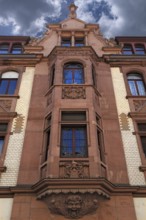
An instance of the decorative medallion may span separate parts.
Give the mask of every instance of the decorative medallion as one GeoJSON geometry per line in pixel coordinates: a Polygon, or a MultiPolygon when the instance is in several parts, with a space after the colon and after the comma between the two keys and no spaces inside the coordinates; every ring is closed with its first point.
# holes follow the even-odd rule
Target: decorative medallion
{"type": "Polygon", "coordinates": [[[60,177],[65,178],[82,178],[89,177],[89,163],[87,162],[81,162],[71,161],[69,162],[60,162],[60,177]]]}

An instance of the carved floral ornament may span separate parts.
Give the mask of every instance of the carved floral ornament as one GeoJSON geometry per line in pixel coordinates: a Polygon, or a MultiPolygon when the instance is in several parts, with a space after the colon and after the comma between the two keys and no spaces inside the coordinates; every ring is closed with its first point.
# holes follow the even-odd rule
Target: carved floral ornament
{"type": "Polygon", "coordinates": [[[91,192],[79,193],[74,193],[68,192],[70,193],[61,193],[55,194],[57,193],[52,193],[41,198],[47,205],[50,211],[54,214],[62,215],[67,218],[73,219],[77,219],[82,217],[87,214],[91,214],[96,211],[99,206],[99,201],[100,203],[103,199],[105,195],[101,195],[101,192],[97,192],[89,193],[91,192]]]}

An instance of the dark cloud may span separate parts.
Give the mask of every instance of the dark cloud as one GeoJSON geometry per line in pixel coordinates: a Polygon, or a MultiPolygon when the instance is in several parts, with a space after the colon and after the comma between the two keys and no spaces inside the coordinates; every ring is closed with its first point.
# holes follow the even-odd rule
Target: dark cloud
{"type": "Polygon", "coordinates": [[[1,5],[0,8],[0,35],[33,35],[37,36],[41,34],[45,27],[45,23],[53,23],[58,22],[67,18],[68,14],[68,7],[73,1],[78,7],[77,13],[79,18],[84,20],[88,23],[99,23],[103,32],[105,36],[113,37],[119,35],[142,35],[142,36],[146,35],[146,28],[145,24],[146,16],[145,10],[146,6],[146,0],[139,0],[137,1],[129,0],[90,0],[30,0],[0,0],[1,5]]]}

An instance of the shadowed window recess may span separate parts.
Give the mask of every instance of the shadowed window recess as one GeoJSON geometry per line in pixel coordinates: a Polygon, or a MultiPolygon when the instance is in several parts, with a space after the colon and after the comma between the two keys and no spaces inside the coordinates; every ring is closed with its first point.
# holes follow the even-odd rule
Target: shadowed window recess
{"type": "Polygon", "coordinates": [[[146,158],[146,123],[137,123],[138,129],[138,133],[140,138],[143,151],[143,152],[146,158]]]}
{"type": "Polygon", "coordinates": [[[8,123],[4,122],[0,122],[0,155],[2,153],[5,139],[6,134],[8,126],[8,123]]]}

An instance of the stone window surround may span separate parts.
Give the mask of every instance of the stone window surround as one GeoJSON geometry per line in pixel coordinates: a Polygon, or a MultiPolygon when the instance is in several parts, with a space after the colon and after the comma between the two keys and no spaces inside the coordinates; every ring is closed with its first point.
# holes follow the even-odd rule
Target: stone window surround
{"type": "Polygon", "coordinates": [[[88,46],[88,42],[87,37],[88,32],[86,31],[71,31],[67,30],[69,31],[58,31],[58,46],[61,46],[61,41],[62,37],[67,38],[69,38],[70,36],[71,40],[71,46],[74,47],[75,45],[75,38],[84,38],[85,40],[85,46],[88,46]]]}

